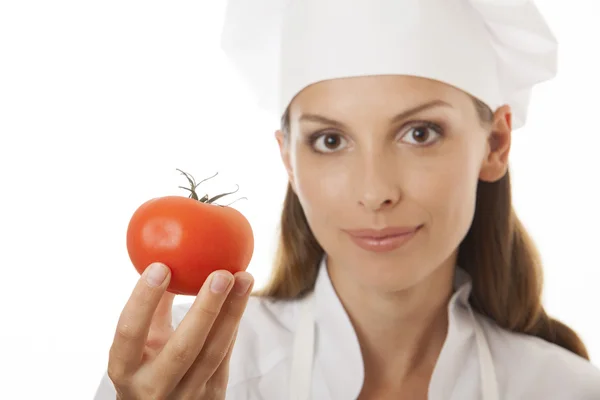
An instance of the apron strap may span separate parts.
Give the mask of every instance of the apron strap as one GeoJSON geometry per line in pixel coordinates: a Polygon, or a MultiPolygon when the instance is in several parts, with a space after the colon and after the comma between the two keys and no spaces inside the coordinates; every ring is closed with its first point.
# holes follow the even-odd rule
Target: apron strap
{"type": "Polygon", "coordinates": [[[499,394],[494,364],[484,332],[479,322],[473,313],[471,313],[473,322],[479,357],[480,372],[482,387],[482,399],[487,400],[499,400],[499,394]]]}
{"type": "Polygon", "coordinates": [[[292,363],[290,379],[290,389],[289,400],[310,400],[312,384],[312,374],[314,350],[314,338],[315,334],[314,313],[314,295],[312,291],[306,298],[302,300],[300,307],[300,313],[297,330],[294,337],[292,363]]]}

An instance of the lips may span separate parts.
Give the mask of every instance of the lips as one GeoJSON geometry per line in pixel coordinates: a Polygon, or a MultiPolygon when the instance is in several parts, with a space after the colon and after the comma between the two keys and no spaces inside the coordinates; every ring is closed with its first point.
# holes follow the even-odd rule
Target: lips
{"type": "Polygon", "coordinates": [[[422,226],[415,227],[391,227],[379,230],[368,229],[354,230],[350,230],[346,231],[349,235],[352,241],[359,247],[365,250],[372,252],[380,253],[393,251],[400,248],[410,241],[415,236],[422,226]]]}
{"type": "Polygon", "coordinates": [[[378,230],[370,229],[347,230],[346,232],[355,238],[380,240],[386,238],[399,236],[411,234],[420,228],[420,226],[412,227],[390,227],[378,230]]]}
{"type": "Polygon", "coordinates": [[[363,229],[346,231],[353,243],[364,250],[377,253],[383,253],[393,251],[399,249],[412,240],[420,229],[422,225],[417,227],[395,227],[377,230],[371,229],[363,229]]]}

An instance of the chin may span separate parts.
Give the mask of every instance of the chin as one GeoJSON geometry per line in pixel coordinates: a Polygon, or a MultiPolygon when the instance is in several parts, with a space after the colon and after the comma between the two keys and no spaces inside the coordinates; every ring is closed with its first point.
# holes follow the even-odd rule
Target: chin
{"type": "Polygon", "coordinates": [[[418,264],[412,261],[397,259],[390,259],[384,260],[374,258],[354,266],[355,278],[365,286],[369,286],[382,291],[398,291],[407,289],[416,285],[431,273],[427,267],[428,263],[422,259],[418,264]]]}
{"type": "Polygon", "coordinates": [[[369,253],[362,250],[358,253],[355,247],[343,247],[338,249],[338,256],[333,256],[336,273],[341,280],[351,280],[347,283],[351,286],[356,285],[382,292],[395,292],[407,289],[416,285],[431,273],[428,267],[431,263],[423,254],[407,255],[380,253],[369,253]]]}

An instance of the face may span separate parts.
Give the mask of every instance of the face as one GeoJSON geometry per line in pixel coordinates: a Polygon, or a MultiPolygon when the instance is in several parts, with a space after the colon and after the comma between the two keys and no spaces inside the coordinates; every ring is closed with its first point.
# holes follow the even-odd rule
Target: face
{"type": "Polygon", "coordinates": [[[401,290],[417,283],[444,265],[454,265],[458,246],[468,231],[474,214],[478,180],[494,181],[505,175],[510,141],[510,114],[507,106],[497,110],[493,124],[487,126],[480,120],[471,97],[454,87],[432,80],[403,76],[374,76],[330,80],[311,85],[299,93],[290,104],[290,140],[285,142],[283,133],[278,131],[276,135],[291,184],[301,203],[312,231],[328,255],[330,268],[341,270],[354,281],[385,290],[401,290]],[[350,231],[362,229],[380,230],[385,228],[401,228],[414,233],[390,241],[402,244],[391,248],[367,249],[350,231]]]}

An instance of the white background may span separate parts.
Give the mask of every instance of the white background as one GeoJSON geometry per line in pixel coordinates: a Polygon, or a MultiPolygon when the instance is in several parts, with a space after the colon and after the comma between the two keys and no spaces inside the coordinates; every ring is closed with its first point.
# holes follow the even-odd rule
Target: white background
{"type": "MultiPolygon", "coordinates": [[[[273,135],[278,122],[256,110],[219,51],[219,31],[224,9],[224,1],[44,1],[8,0],[0,2],[0,280],[0,399],[91,399],[105,367],[116,320],[138,277],[130,263],[125,246],[125,232],[130,215],[146,199],[169,194],[185,194],[176,187],[186,183],[176,168],[191,172],[199,179],[220,173],[203,186],[211,195],[241,187],[236,195],[249,197],[233,205],[251,221],[256,237],[255,254],[249,269],[260,286],[267,278],[286,181],[273,135]]],[[[598,51],[600,4],[595,0],[545,1],[540,4],[561,43],[559,77],[536,90],[527,127],[515,133],[512,160],[515,206],[539,246],[545,262],[545,303],[549,312],[575,328],[586,342],[595,364],[600,366],[600,262],[598,257],[600,217],[598,95],[600,91],[600,59],[598,51]]]]}

